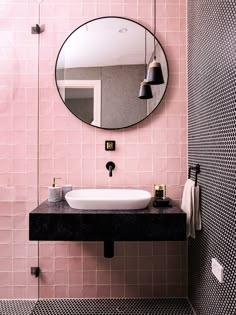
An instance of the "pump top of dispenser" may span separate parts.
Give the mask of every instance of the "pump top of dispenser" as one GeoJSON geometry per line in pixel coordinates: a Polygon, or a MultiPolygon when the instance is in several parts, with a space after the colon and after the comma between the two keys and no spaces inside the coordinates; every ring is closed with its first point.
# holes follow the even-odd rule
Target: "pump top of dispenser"
{"type": "Polygon", "coordinates": [[[62,178],[58,178],[54,177],[53,180],[52,187],[56,187],[57,186],[56,181],[57,180],[62,178]]]}

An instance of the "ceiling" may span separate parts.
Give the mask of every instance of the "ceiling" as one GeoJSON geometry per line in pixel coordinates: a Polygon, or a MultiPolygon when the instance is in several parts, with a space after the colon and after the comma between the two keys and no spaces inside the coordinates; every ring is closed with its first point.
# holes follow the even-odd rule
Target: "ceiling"
{"type": "Polygon", "coordinates": [[[91,21],[75,30],[66,40],[60,52],[57,63],[57,68],[93,67],[130,64],[144,64],[145,50],[145,31],[146,31],[147,55],[147,60],[149,60],[152,54],[153,48],[153,36],[140,25],[129,20],[121,18],[103,18],[91,21]]]}

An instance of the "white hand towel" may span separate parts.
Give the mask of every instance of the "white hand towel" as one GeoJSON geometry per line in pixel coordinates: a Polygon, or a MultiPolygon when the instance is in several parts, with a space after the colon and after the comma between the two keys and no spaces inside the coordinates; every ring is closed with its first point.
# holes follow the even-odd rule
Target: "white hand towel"
{"type": "Polygon", "coordinates": [[[200,187],[198,186],[195,187],[195,182],[190,179],[188,179],[185,184],[183,194],[181,207],[183,211],[187,214],[187,237],[191,236],[189,237],[195,238],[195,229],[200,230],[201,228],[201,221],[199,205],[200,191],[200,187]]]}

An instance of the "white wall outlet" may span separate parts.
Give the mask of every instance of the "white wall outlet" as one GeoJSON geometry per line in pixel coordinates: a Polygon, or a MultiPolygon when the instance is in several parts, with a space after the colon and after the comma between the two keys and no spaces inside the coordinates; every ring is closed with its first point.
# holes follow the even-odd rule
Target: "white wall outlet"
{"type": "Polygon", "coordinates": [[[223,273],[224,269],[222,265],[220,265],[220,263],[214,258],[212,258],[212,262],[211,264],[212,270],[212,272],[221,284],[222,283],[224,282],[223,277],[223,273]]]}

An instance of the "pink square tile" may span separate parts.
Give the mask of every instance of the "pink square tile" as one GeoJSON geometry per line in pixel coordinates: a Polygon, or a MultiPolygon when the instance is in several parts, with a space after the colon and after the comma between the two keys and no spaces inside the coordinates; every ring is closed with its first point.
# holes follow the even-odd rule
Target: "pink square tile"
{"type": "Polygon", "coordinates": [[[83,273],[80,271],[69,271],[69,282],[70,286],[74,285],[79,286],[77,285],[82,285],[83,283],[83,273]]]}
{"type": "Polygon", "coordinates": [[[13,266],[12,267],[14,271],[25,271],[26,267],[26,262],[27,262],[26,258],[16,258],[11,262],[13,262],[13,266]]]}
{"type": "Polygon", "coordinates": [[[66,285],[68,282],[69,275],[67,271],[57,271],[55,274],[55,285],[66,285]]]}
{"type": "Polygon", "coordinates": [[[38,296],[38,286],[36,285],[28,285],[26,288],[26,298],[29,299],[34,299],[36,300],[38,296]]]}
{"type": "Polygon", "coordinates": [[[82,143],[85,144],[91,144],[95,145],[95,131],[93,129],[87,130],[89,129],[86,129],[82,130],[82,143]]]}
{"type": "Polygon", "coordinates": [[[12,228],[12,224],[13,218],[10,216],[1,216],[0,225],[0,230],[9,230],[7,229],[11,230],[12,228]]]}
{"type": "Polygon", "coordinates": [[[21,285],[21,286],[25,285],[26,280],[27,276],[26,272],[14,272],[12,273],[13,277],[13,283],[14,287],[16,285],[21,285]]]}
{"type": "Polygon", "coordinates": [[[152,256],[143,256],[138,258],[139,262],[139,269],[142,270],[152,270],[153,264],[152,256]]]}
{"type": "Polygon", "coordinates": [[[110,272],[109,270],[98,270],[97,273],[97,284],[100,285],[109,285],[111,281],[111,277],[110,272]]]}
{"type": "Polygon", "coordinates": [[[137,18],[138,12],[138,8],[136,4],[137,3],[128,2],[130,3],[125,3],[124,6],[124,16],[132,18],[137,18]]]}
{"type": "Polygon", "coordinates": [[[125,271],[121,270],[111,270],[111,281],[112,285],[120,285],[125,283],[125,271]]]}
{"type": "Polygon", "coordinates": [[[13,244],[12,247],[12,256],[15,258],[22,258],[27,257],[27,248],[25,244],[13,244]]]}
{"type": "Polygon", "coordinates": [[[182,257],[179,255],[168,255],[167,258],[167,266],[169,277],[170,279],[171,269],[173,272],[173,269],[177,270],[181,271],[180,270],[182,267],[182,257]]]}
{"type": "Polygon", "coordinates": [[[81,150],[83,158],[91,158],[95,157],[95,145],[87,144],[82,144],[82,152],[81,150]]]}
{"type": "Polygon", "coordinates": [[[84,257],[82,258],[83,264],[83,270],[95,270],[97,265],[97,261],[96,257],[84,257]]]}
{"type": "Polygon", "coordinates": [[[163,284],[167,283],[167,274],[166,270],[165,270],[159,269],[161,270],[154,270],[153,273],[153,283],[154,285],[163,284]]]}
{"type": "Polygon", "coordinates": [[[153,253],[153,242],[141,242],[140,240],[139,245],[139,256],[151,256],[153,253]]]}
{"type": "Polygon", "coordinates": [[[179,129],[174,128],[172,129],[168,129],[167,132],[167,143],[170,144],[177,144],[181,142],[181,130],[179,129]]]}
{"type": "Polygon", "coordinates": [[[1,287],[2,285],[5,286],[12,285],[11,280],[11,273],[9,272],[1,272],[1,287]]]}
{"type": "Polygon", "coordinates": [[[125,270],[138,270],[139,266],[138,265],[138,261],[137,256],[125,256],[125,270]]]}
{"type": "MultiPolygon", "coordinates": [[[[166,31],[179,31],[180,29],[180,18],[179,20],[178,16],[178,12],[173,12],[173,14],[177,14],[176,16],[178,17],[168,17],[166,19],[166,31]]],[[[169,7],[168,9],[170,9],[169,7]]]]}
{"type": "Polygon", "coordinates": [[[180,172],[168,172],[167,175],[167,184],[170,185],[180,185],[180,172]]]}
{"type": "Polygon", "coordinates": [[[78,285],[74,286],[70,285],[72,286],[69,286],[69,298],[82,298],[83,296],[83,289],[82,285],[78,285]]]}
{"type": "Polygon", "coordinates": [[[0,257],[6,257],[11,258],[12,256],[12,247],[8,244],[0,244],[0,257]]]}
{"type": "Polygon", "coordinates": [[[110,9],[110,4],[108,3],[97,3],[97,8],[96,10],[98,18],[100,16],[108,16],[112,15],[109,13],[111,12],[110,9]]]}
{"type": "Polygon", "coordinates": [[[50,272],[42,271],[41,274],[41,278],[39,279],[40,283],[40,287],[42,285],[54,285],[55,283],[55,275],[54,271],[50,272]]]}
{"type": "Polygon", "coordinates": [[[128,256],[138,256],[138,242],[125,242],[125,255],[128,256]]]}
{"type": "Polygon", "coordinates": [[[179,144],[167,144],[167,157],[180,157],[181,155],[181,148],[179,144]]]}
{"type": "Polygon", "coordinates": [[[25,299],[26,297],[26,287],[24,287],[20,285],[18,286],[13,286],[13,299],[25,299]]]}
{"type": "Polygon", "coordinates": [[[109,298],[110,296],[110,285],[97,285],[97,297],[100,298],[109,298]]]}
{"type": "Polygon", "coordinates": [[[109,260],[102,255],[102,256],[97,257],[97,270],[106,270],[104,271],[110,270],[110,266],[111,264],[110,260],[109,260]]]}
{"type": "Polygon", "coordinates": [[[11,271],[12,269],[11,264],[12,262],[12,258],[10,257],[6,257],[8,258],[4,257],[2,258],[1,256],[0,258],[0,270],[3,272],[11,271]]]}
{"type": "Polygon", "coordinates": [[[68,255],[68,244],[66,243],[62,243],[56,242],[55,245],[55,253],[56,257],[67,257],[68,255]]]}
{"type": "Polygon", "coordinates": [[[153,287],[153,297],[166,297],[167,295],[167,285],[163,284],[155,284],[153,287]]]}
{"type": "Polygon", "coordinates": [[[81,256],[82,252],[82,242],[71,242],[69,245],[69,256],[81,256]]]}
{"type": "Polygon", "coordinates": [[[173,158],[169,157],[171,158],[167,158],[167,167],[168,171],[180,171],[180,165],[181,165],[180,163],[181,159],[179,158],[173,158]]]}
{"type": "Polygon", "coordinates": [[[53,298],[55,297],[54,290],[54,286],[50,285],[43,285],[43,283],[40,287],[40,298],[45,298],[50,299],[48,298],[53,298]]]}
{"type": "Polygon", "coordinates": [[[116,298],[123,298],[125,295],[125,289],[124,285],[112,285],[111,288],[111,297],[116,298]]]}
{"type": "Polygon", "coordinates": [[[54,130],[54,143],[56,144],[60,144],[58,143],[63,144],[68,142],[67,138],[68,140],[67,131],[65,130],[54,130]]]}
{"type": "MultiPolygon", "coordinates": [[[[58,271],[56,270],[61,271],[67,271],[68,269],[68,258],[63,258],[65,257],[61,258],[57,257],[55,260],[54,265],[55,270],[58,271]]],[[[65,256],[67,257],[66,253],[65,256]]],[[[48,260],[50,260],[49,258],[48,260]]]]}
{"type": "Polygon", "coordinates": [[[153,286],[147,285],[143,284],[145,285],[140,285],[139,288],[139,297],[151,297],[153,296],[153,292],[152,287],[153,286]]]}
{"type": "Polygon", "coordinates": [[[83,298],[96,298],[97,296],[97,286],[93,285],[83,285],[83,298]]]}
{"type": "Polygon", "coordinates": [[[55,298],[67,298],[69,297],[68,286],[60,285],[61,286],[57,286],[59,285],[55,286],[55,298]]]}
{"type": "Polygon", "coordinates": [[[40,267],[43,273],[44,272],[53,272],[55,267],[55,269],[56,271],[57,269],[56,265],[57,259],[55,262],[55,266],[54,265],[54,258],[40,258],[40,267]]]}
{"type": "Polygon", "coordinates": [[[187,19],[186,18],[186,11],[187,7],[186,9],[186,3],[182,4],[180,4],[180,10],[179,8],[180,13],[180,17],[187,19]]]}
{"type": "MultiPolygon", "coordinates": [[[[123,256],[117,256],[117,255],[114,257],[113,258],[111,262],[111,269],[114,270],[124,270],[125,268],[125,261],[123,256]]],[[[115,253],[116,254],[116,250],[115,253]]]]}
{"type": "Polygon", "coordinates": [[[179,8],[179,4],[177,3],[175,4],[166,4],[166,16],[169,17],[179,17],[180,12],[179,8]]]}
{"type": "MultiPolygon", "coordinates": [[[[162,0],[162,2],[157,4],[156,16],[158,17],[162,17],[164,16],[165,18],[166,14],[166,6],[164,2],[162,0]]],[[[157,21],[158,23],[158,18],[157,21]]]]}
{"type": "Polygon", "coordinates": [[[95,271],[89,270],[91,271],[83,271],[83,285],[96,285],[97,281],[97,272],[95,271]]]}
{"type": "Polygon", "coordinates": [[[125,288],[125,297],[128,298],[135,298],[139,297],[139,286],[137,285],[126,285],[125,288]]]}
{"type": "Polygon", "coordinates": [[[154,176],[153,172],[140,172],[139,177],[139,181],[140,185],[152,185],[154,180],[154,176]]]}
{"type": "Polygon", "coordinates": [[[93,257],[97,256],[97,242],[84,242],[82,243],[83,249],[83,254],[85,257],[83,258],[86,258],[86,256],[93,256],[93,257]]]}
{"type": "Polygon", "coordinates": [[[142,284],[152,284],[152,270],[139,270],[139,283],[142,284]]]}
{"type": "Polygon", "coordinates": [[[155,174],[159,174],[164,172],[166,175],[167,167],[167,159],[165,158],[157,158],[153,159],[154,176],[154,179],[157,175],[155,174]]]}
{"type": "Polygon", "coordinates": [[[151,3],[139,3],[138,6],[138,17],[148,17],[152,16],[152,7],[151,3]]]}
{"type": "Polygon", "coordinates": [[[40,243],[39,246],[40,246],[39,249],[40,257],[54,257],[55,255],[55,249],[54,244],[40,243]]]}
{"type": "Polygon", "coordinates": [[[130,271],[125,271],[125,284],[130,285],[138,285],[139,281],[139,274],[137,270],[133,271],[132,271],[128,270],[130,271]]]}
{"type": "Polygon", "coordinates": [[[124,6],[120,3],[111,3],[110,7],[111,15],[122,16],[124,15],[124,6]]]}
{"type": "Polygon", "coordinates": [[[13,238],[12,231],[8,230],[0,230],[0,239],[2,244],[5,244],[3,243],[7,244],[11,243],[13,238]]]}

